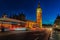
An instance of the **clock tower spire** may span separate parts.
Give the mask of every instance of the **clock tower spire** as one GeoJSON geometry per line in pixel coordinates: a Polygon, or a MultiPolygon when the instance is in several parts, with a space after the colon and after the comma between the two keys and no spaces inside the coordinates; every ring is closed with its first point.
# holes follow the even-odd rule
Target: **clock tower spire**
{"type": "Polygon", "coordinates": [[[39,1],[38,6],[36,12],[36,21],[40,28],[42,28],[42,9],[40,7],[40,3],[39,1]]]}

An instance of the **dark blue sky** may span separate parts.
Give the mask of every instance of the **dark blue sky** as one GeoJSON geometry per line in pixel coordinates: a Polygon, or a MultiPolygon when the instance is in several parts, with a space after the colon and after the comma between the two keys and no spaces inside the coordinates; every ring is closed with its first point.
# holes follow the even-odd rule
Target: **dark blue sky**
{"type": "Polygon", "coordinates": [[[57,15],[60,14],[60,0],[0,0],[0,15],[1,17],[2,13],[6,12],[9,17],[11,15],[12,16],[13,14],[17,14],[18,16],[18,13],[23,11],[26,16],[26,19],[35,21],[36,19],[36,10],[38,2],[39,1],[40,1],[40,5],[42,9],[42,18],[43,24],[53,24],[54,20],[55,20],[57,15]]]}

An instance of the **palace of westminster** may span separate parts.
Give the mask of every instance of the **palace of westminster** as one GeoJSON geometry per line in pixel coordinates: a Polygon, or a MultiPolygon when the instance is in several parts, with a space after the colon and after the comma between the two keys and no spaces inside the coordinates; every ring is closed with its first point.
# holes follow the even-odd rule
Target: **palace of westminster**
{"type": "MultiPolygon", "coordinates": [[[[14,30],[14,28],[26,27],[30,28],[37,27],[42,28],[42,10],[40,6],[40,4],[39,2],[36,10],[36,21],[29,21],[31,20],[23,21],[19,20],[10,18],[7,17],[7,15],[3,15],[2,19],[1,17],[0,20],[0,29],[3,25],[3,27],[8,28],[11,30],[14,30]]],[[[55,21],[55,24],[59,25],[60,21],[60,17],[59,15],[55,21]],[[58,24],[58,22],[59,22],[59,23],[58,24]]]]}

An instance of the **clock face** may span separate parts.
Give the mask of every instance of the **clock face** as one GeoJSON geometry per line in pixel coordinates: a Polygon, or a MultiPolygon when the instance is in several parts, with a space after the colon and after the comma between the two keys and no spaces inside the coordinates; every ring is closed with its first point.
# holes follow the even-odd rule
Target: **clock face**
{"type": "Polygon", "coordinates": [[[41,12],[43,11],[39,8],[38,10],[37,8],[37,12],[41,12]]]}
{"type": "Polygon", "coordinates": [[[37,10],[37,12],[40,12],[40,10],[37,10]]]}

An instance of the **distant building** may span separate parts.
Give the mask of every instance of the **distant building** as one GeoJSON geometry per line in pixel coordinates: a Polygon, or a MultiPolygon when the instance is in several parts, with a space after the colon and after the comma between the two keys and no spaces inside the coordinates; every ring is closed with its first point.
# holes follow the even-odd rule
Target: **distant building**
{"type": "Polygon", "coordinates": [[[45,28],[49,28],[54,26],[51,24],[43,24],[41,25],[45,28]]]}
{"type": "Polygon", "coordinates": [[[18,17],[19,20],[24,21],[26,20],[26,17],[24,13],[23,12],[19,14],[18,17]]]}
{"type": "Polygon", "coordinates": [[[60,16],[58,15],[54,23],[54,27],[60,28],[60,16]]]}
{"type": "Polygon", "coordinates": [[[10,18],[18,20],[25,21],[26,20],[26,16],[25,15],[22,11],[21,13],[18,14],[20,15],[13,14],[13,16],[10,16],[10,18]]]}
{"type": "Polygon", "coordinates": [[[14,16],[10,17],[10,18],[18,20],[18,15],[14,14],[12,15],[14,16]]]}
{"type": "Polygon", "coordinates": [[[6,13],[3,13],[2,18],[7,18],[7,17],[6,13]]]}

